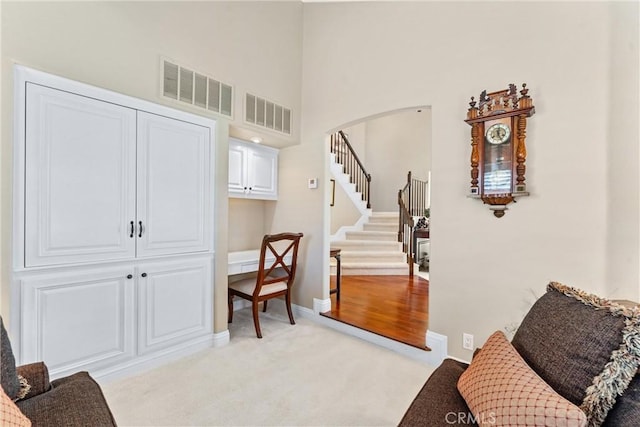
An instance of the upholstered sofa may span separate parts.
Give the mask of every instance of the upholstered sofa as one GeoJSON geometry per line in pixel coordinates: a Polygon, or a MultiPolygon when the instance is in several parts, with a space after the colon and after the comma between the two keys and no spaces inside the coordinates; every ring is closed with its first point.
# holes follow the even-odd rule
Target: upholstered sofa
{"type": "Polygon", "coordinates": [[[80,372],[50,382],[46,364],[39,362],[16,367],[10,343],[1,317],[0,320],[0,380],[2,387],[3,406],[0,411],[0,425],[24,425],[41,426],[53,427],[60,426],[70,427],[79,426],[116,426],[115,421],[100,387],[87,372],[80,372]],[[20,413],[12,415],[7,412],[12,409],[16,411],[16,407],[29,421],[19,422],[20,413]],[[15,407],[12,403],[8,399],[15,402],[15,407]]]}
{"type": "MultiPolygon", "coordinates": [[[[589,426],[634,427],[640,426],[640,329],[640,306],[609,301],[567,286],[552,282],[547,286],[547,291],[532,307],[523,320],[510,344],[520,359],[555,392],[582,410],[589,426]]],[[[427,426],[478,425],[484,422],[488,425],[502,425],[494,417],[486,418],[470,409],[467,400],[474,396],[463,397],[458,386],[461,376],[474,365],[485,349],[479,349],[474,355],[471,365],[452,359],[445,359],[427,380],[400,421],[400,426],[427,426]]],[[[514,421],[505,425],[517,425],[514,421]]]]}

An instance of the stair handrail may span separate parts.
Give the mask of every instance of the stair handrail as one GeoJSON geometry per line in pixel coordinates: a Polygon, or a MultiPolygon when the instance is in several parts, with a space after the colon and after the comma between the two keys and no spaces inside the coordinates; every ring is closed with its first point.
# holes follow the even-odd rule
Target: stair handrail
{"type": "Polygon", "coordinates": [[[399,216],[398,235],[398,241],[403,244],[403,250],[407,255],[407,261],[409,264],[410,276],[413,276],[414,250],[414,228],[415,224],[413,218],[415,216],[424,216],[427,208],[427,198],[426,194],[428,182],[413,178],[411,170],[407,175],[407,181],[404,187],[398,193],[399,216]]]}
{"type": "Polygon", "coordinates": [[[331,153],[335,154],[336,162],[344,166],[345,170],[344,172],[350,176],[350,182],[356,185],[356,191],[360,192],[367,205],[367,209],[371,208],[370,197],[371,174],[367,172],[365,167],[350,143],[345,133],[341,129],[339,131],[331,135],[331,153]],[[346,146],[346,150],[340,149],[346,146]]]}
{"type": "Polygon", "coordinates": [[[427,181],[414,178],[410,170],[407,175],[407,182],[402,190],[403,192],[403,198],[409,212],[412,216],[426,216],[425,212],[427,208],[427,191],[428,183],[427,181]]]}
{"type": "Polygon", "coordinates": [[[410,185],[408,182],[404,188],[398,191],[399,221],[398,242],[401,242],[403,251],[407,256],[407,261],[409,268],[409,276],[413,277],[414,273],[413,246],[413,240],[414,220],[407,207],[403,196],[405,192],[410,185]]]}

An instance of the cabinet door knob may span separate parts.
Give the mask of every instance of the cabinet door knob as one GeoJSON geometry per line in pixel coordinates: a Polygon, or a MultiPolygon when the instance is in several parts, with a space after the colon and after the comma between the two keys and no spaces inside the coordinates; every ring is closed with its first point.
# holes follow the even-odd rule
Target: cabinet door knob
{"type": "Polygon", "coordinates": [[[132,274],[128,274],[127,277],[127,279],[132,279],[133,277],[133,275],[132,274]]]}
{"type": "Polygon", "coordinates": [[[143,230],[143,226],[142,221],[139,221],[139,232],[138,237],[141,238],[142,236],[143,230]]]}
{"type": "Polygon", "coordinates": [[[134,221],[131,221],[130,224],[130,238],[133,238],[135,233],[135,228],[134,221]]]}
{"type": "Polygon", "coordinates": [[[147,273],[142,273],[141,276],[143,277],[147,277],[147,273]]]}

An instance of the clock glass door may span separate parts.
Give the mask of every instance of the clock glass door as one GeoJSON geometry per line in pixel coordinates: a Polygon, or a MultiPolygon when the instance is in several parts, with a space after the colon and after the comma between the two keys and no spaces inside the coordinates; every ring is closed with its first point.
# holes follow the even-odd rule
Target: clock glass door
{"type": "Polygon", "coordinates": [[[483,157],[484,163],[482,182],[483,186],[484,194],[502,194],[511,193],[513,157],[513,149],[512,138],[510,130],[510,119],[492,121],[485,123],[485,140],[483,157]]]}

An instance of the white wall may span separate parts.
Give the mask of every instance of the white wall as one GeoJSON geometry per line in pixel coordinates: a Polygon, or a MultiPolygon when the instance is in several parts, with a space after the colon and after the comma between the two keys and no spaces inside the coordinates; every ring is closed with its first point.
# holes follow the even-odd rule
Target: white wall
{"type": "MultiPolygon", "coordinates": [[[[301,181],[306,176],[324,172],[317,159],[323,152],[325,132],[364,117],[416,105],[432,105],[432,212],[430,308],[430,330],[448,335],[451,355],[470,359],[470,353],[461,348],[462,332],[472,333],[480,345],[491,332],[519,322],[536,296],[540,296],[551,279],[601,294],[607,292],[607,208],[606,203],[611,49],[609,38],[614,23],[605,18],[611,13],[608,3],[442,2],[304,4],[302,146],[285,150],[298,166],[291,173],[291,182],[301,181]],[[496,219],[481,202],[467,198],[469,183],[470,128],[464,122],[469,96],[527,82],[537,111],[528,124],[527,182],[531,196],[511,205],[504,218],[496,219]]],[[[322,230],[314,224],[324,220],[322,195],[293,187],[280,189],[285,196],[299,196],[310,216],[305,229],[314,231],[310,252],[319,258],[326,251],[316,233],[328,234],[328,224],[322,230]]],[[[324,267],[309,266],[299,293],[304,303],[326,296],[324,267]]],[[[637,142],[637,137],[629,129],[620,129],[620,138],[637,142]]],[[[620,67],[637,67],[633,60],[619,55],[620,67]]],[[[635,209],[632,201],[620,200],[619,209],[635,209]]],[[[632,263],[637,270],[638,256],[632,263]]]]}
{"type": "Polygon", "coordinates": [[[355,124],[351,126],[341,128],[347,137],[350,144],[362,162],[366,165],[367,161],[366,154],[366,143],[367,139],[366,128],[366,122],[360,122],[362,123],[355,124]]]}
{"type": "MultiPolygon", "coordinates": [[[[159,97],[160,54],[234,85],[236,94],[234,127],[242,127],[242,98],[247,90],[293,108],[293,136],[277,138],[264,131],[265,140],[284,145],[298,143],[300,133],[301,65],[301,32],[302,4],[297,2],[40,2],[2,2],[1,34],[2,38],[1,66],[2,74],[1,194],[2,280],[0,288],[0,312],[7,319],[9,309],[9,280],[11,224],[11,204],[13,88],[12,61],[17,62],[27,66],[129,95],[200,114],[209,113],[159,97]]],[[[228,156],[226,120],[221,120],[219,128],[221,133],[216,145],[217,200],[216,205],[216,294],[215,331],[226,330],[226,270],[227,234],[233,235],[233,230],[228,230],[226,193],[228,156]]],[[[263,223],[270,219],[264,214],[263,223]]]]}
{"type": "MultiPolygon", "coordinates": [[[[351,199],[343,189],[339,182],[336,181],[333,185],[331,182],[327,183],[327,189],[331,199],[331,194],[333,191],[333,206],[330,205],[330,234],[333,235],[338,232],[341,227],[350,226],[354,226],[361,216],[360,212],[353,203],[351,199]]],[[[336,178],[330,175],[332,179],[336,178]]]]}
{"type": "Polygon", "coordinates": [[[420,108],[421,112],[416,109],[394,113],[366,121],[366,142],[365,146],[367,171],[372,175],[371,192],[371,206],[374,211],[389,212],[396,212],[398,208],[397,198],[398,192],[407,183],[407,175],[410,170],[414,179],[427,180],[430,167],[431,131],[431,108],[420,108]]]}
{"type": "MultiPolygon", "coordinates": [[[[397,201],[398,191],[406,184],[408,171],[412,171],[414,179],[427,180],[431,161],[431,111],[429,107],[423,107],[394,112],[362,121],[358,124],[342,128],[359,158],[363,163],[368,173],[372,174],[371,195],[371,207],[374,212],[396,212],[398,208],[397,201]]],[[[355,208],[351,208],[351,213],[342,211],[342,205],[339,203],[330,210],[331,220],[330,230],[333,235],[341,225],[353,225],[358,219],[355,208]]],[[[338,199],[346,196],[339,194],[338,199]]]]}
{"type": "Polygon", "coordinates": [[[271,201],[267,201],[247,199],[229,198],[229,213],[228,228],[230,231],[228,246],[228,252],[249,250],[260,248],[263,236],[270,232],[265,223],[265,206],[276,202],[271,201]]]}
{"type": "Polygon", "coordinates": [[[638,26],[639,16],[639,2],[626,3],[612,2],[609,20],[612,30],[609,41],[611,61],[609,80],[610,89],[608,102],[610,106],[608,135],[606,142],[608,159],[607,215],[607,264],[606,295],[612,298],[627,298],[640,301],[639,247],[640,201],[639,149],[640,131],[638,125],[639,109],[638,104],[640,71],[637,66],[640,62],[638,43],[640,39],[638,26]]]}

